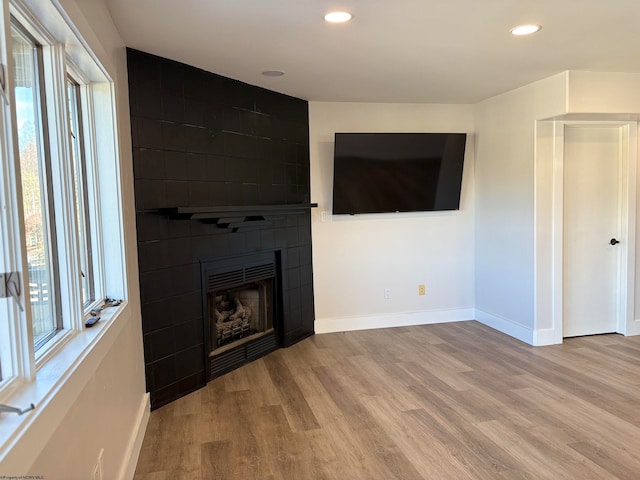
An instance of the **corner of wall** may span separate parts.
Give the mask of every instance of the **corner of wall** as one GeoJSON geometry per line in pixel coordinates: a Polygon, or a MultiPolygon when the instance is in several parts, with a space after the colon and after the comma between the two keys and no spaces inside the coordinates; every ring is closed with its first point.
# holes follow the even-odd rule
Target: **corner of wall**
{"type": "Polygon", "coordinates": [[[529,327],[523,325],[505,317],[487,312],[476,308],[475,311],[475,320],[500,332],[522,341],[530,345],[534,345],[535,331],[529,327]]]}

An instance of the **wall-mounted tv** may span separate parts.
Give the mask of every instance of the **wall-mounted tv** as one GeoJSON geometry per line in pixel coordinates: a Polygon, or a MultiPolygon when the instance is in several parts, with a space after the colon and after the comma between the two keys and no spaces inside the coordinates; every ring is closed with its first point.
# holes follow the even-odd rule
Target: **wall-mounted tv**
{"type": "Polygon", "coordinates": [[[333,193],[333,214],[350,214],[454,210],[459,210],[466,137],[466,133],[335,133],[333,193]]]}

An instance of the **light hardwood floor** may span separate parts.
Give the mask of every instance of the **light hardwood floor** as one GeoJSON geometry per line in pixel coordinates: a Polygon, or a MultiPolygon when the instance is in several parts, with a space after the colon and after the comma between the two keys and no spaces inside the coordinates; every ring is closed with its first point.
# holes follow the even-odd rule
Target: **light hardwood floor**
{"type": "Polygon", "coordinates": [[[567,339],[563,345],[533,348],[476,322],[455,323],[317,335],[286,349],[282,349],[214,381],[201,390],[152,412],[134,480],[287,479],[385,480],[394,479],[496,479],[500,480],[531,479],[640,479],[640,338],[609,335],[567,339]]]}

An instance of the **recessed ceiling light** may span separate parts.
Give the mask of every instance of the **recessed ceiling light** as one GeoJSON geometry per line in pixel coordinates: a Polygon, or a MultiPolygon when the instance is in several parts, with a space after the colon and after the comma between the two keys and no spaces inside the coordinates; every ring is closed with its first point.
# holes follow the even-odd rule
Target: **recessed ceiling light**
{"type": "Polygon", "coordinates": [[[333,23],[342,23],[347,22],[353,18],[353,16],[351,13],[342,11],[337,11],[328,13],[324,17],[325,21],[333,23]]]}
{"type": "Polygon", "coordinates": [[[535,33],[541,30],[542,26],[537,24],[528,24],[526,25],[521,25],[513,28],[511,31],[512,34],[517,36],[528,35],[535,33]]]}
{"type": "Polygon", "coordinates": [[[279,77],[285,75],[285,72],[280,70],[267,70],[262,72],[262,75],[270,77],[279,77]]]}

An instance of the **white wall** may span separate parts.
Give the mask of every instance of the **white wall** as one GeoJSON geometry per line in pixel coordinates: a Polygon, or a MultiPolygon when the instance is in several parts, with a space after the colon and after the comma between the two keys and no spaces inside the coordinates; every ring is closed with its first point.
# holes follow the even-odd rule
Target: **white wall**
{"type": "Polygon", "coordinates": [[[574,114],[579,113],[600,114],[638,114],[640,110],[640,73],[622,73],[600,72],[570,71],[569,78],[568,113],[574,114]]]}
{"type": "Polygon", "coordinates": [[[313,212],[312,231],[316,333],[354,329],[472,319],[474,303],[474,195],[473,190],[474,146],[473,137],[474,129],[473,106],[464,105],[369,104],[311,102],[309,106],[311,174],[311,201],[320,204],[313,212]],[[464,132],[468,134],[460,210],[455,212],[376,214],[331,217],[332,200],[333,144],[335,132],[464,132]],[[418,284],[426,284],[426,296],[418,296],[418,284]],[[331,221],[322,223],[320,214],[326,211],[331,221]],[[391,299],[384,299],[384,288],[391,290],[391,299]]]}
{"type": "Polygon", "coordinates": [[[535,190],[536,120],[566,113],[566,93],[568,73],[563,73],[478,103],[476,112],[476,167],[475,172],[476,212],[475,224],[476,246],[476,319],[529,343],[535,343],[535,318],[536,272],[535,268],[536,220],[535,190]]]}
{"type": "MultiPolygon", "coordinates": [[[[474,106],[323,103],[310,103],[311,199],[319,204],[313,220],[314,279],[317,332],[473,318],[533,345],[561,342],[554,319],[554,238],[553,227],[554,203],[553,160],[558,150],[554,119],[611,119],[636,118],[640,107],[640,75],[567,71],[484,101],[474,106]],[[426,214],[338,216],[328,223],[321,222],[321,211],[331,212],[333,134],[337,131],[446,131],[476,132],[468,152],[473,162],[466,162],[462,210],[453,214],[426,214]],[[426,283],[427,297],[416,296],[416,285],[426,283]],[[392,300],[383,300],[383,288],[391,288],[392,300]],[[467,286],[471,276],[475,284],[472,293],[467,286]]],[[[634,300],[638,311],[640,296],[634,300]]]]}
{"type": "MultiPolygon", "coordinates": [[[[561,240],[554,228],[554,213],[562,193],[554,171],[555,159],[562,155],[562,145],[558,129],[563,127],[558,121],[573,120],[586,121],[637,120],[640,109],[640,74],[582,72],[572,71],[562,73],[481,102],[477,105],[476,124],[477,135],[475,180],[476,202],[476,319],[535,346],[562,342],[561,313],[557,313],[554,300],[561,288],[556,284],[558,259],[553,256],[561,240]]],[[[640,264],[636,255],[635,277],[637,283],[640,264]]],[[[635,298],[635,310],[640,306],[640,298],[635,298]]],[[[640,331],[640,322],[635,327],[628,332],[640,331]]]]}
{"type": "Polygon", "coordinates": [[[14,447],[3,463],[3,473],[19,475],[42,475],[48,479],[90,479],[99,453],[103,448],[103,479],[131,478],[148,415],[148,398],[145,392],[144,367],[138,282],[130,129],[125,50],[121,39],[102,0],[58,0],[116,84],[121,185],[124,202],[125,258],[128,290],[126,296],[129,302],[119,323],[114,325],[106,336],[111,338],[94,349],[64,384],[30,428],[14,447]]]}
{"type": "Polygon", "coordinates": [[[143,360],[140,356],[140,324],[131,320],[121,332],[114,345],[100,362],[91,366],[93,373],[79,395],[75,397],[70,405],[65,406],[67,413],[59,419],[53,432],[41,428],[43,433],[51,436],[33,464],[25,471],[32,475],[44,475],[44,479],[84,480],[92,478],[92,473],[102,449],[102,476],[103,480],[132,478],[146,424],[147,404],[144,392],[143,360]]]}
{"type": "MultiPolygon", "coordinates": [[[[562,165],[563,149],[562,140],[563,122],[585,121],[594,122],[637,122],[640,118],[640,74],[570,71],[567,75],[567,113],[537,123],[536,135],[537,145],[535,156],[536,168],[535,178],[536,190],[536,286],[536,344],[558,343],[562,341],[561,275],[562,271],[562,258],[554,258],[554,251],[562,251],[561,224],[554,226],[554,211],[562,213],[562,165]]],[[[640,310],[640,295],[634,295],[633,282],[637,285],[640,280],[640,257],[635,253],[635,266],[630,266],[628,286],[630,290],[628,308],[630,317],[621,330],[628,334],[640,334],[640,320],[635,318],[640,310]]],[[[629,227],[636,226],[636,237],[635,251],[640,252],[640,224],[631,217],[629,227]]],[[[633,178],[628,179],[630,187],[640,183],[639,172],[632,167],[630,173],[633,178]]],[[[638,142],[630,146],[638,158],[638,142]]],[[[637,132],[631,132],[632,140],[638,137],[637,132]]],[[[636,198],[636,214],[640,213],[636,198]]],[[[630,193],[638,189],[629,188],[630,193]]]]}

